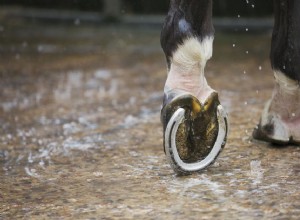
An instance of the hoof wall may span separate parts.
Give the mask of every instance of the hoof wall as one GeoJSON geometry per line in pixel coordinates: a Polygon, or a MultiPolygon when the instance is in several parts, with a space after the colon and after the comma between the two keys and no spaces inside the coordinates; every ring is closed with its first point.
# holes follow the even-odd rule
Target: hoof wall
{"type": "Polygon", "coordinates": [[[282,145],[282,146],[291,144],[292,145],[300,145],[300,140],[296,140],[291,137],[285,140],[277,138],[269,134],[270,130],[269,127],[272,125],[266,126],[261,126],[261,124],[260,124],[253,130],[252,137],[256,140],[266,142],[276,145],[282,145]]]}

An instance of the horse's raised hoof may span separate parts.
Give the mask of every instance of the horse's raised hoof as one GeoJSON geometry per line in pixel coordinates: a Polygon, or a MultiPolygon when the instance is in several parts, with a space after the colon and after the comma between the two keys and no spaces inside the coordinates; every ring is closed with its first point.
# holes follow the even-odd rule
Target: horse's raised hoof
{"type": "Polygon", "coordinates": [[[169,92],[165,97],[163,108],[161,114],[161,118],[164,128],[164,149],[168,160],[175,173],[180,175],[184,175],[199,171],[205,168],[214,162],[225,145],[227,136],[228,129],[227,116],[218,98],[218,94],[214,92],[206,99],[205,103],[200,103],[198,99],[192,95],[188,93],[174,90],[169,92]]]}

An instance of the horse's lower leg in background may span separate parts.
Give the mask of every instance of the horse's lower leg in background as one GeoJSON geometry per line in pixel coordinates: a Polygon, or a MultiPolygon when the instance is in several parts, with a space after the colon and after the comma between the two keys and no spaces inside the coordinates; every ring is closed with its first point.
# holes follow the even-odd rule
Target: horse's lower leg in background
{"type": "Polygon", "coordinates": [[[213,162],[216,158],[221,150],[224,146],[227,133],[227,121],[222,107],[219,102],[218,95],[208,84],[204,75],[204,71],[207,60],[211,58],[212,54],[212,47],[214,36],[214,29],[212,23],[212,0],[171,0],[170,7],[161,35],[161,44],[167,59],[168,69],[168,74],[164,90],[165,95],[161,114],[161,118],[164,128],[164,142],[165,152],[172,166],[177,173],[187,173],[200,170],[213,162]]]}
{"type": "Polygon", "coordinates": [[[272,39],[271,52],[271,62],[274,72],[275,82],[275,86],[271,100],[266,105],[262,115],[260,123],[253,133],[254,138],[280,144],[284,144],[293,143],[300,144],[300,88],[299,84],[300,78],[300,0],[274,0],[275,16],[275,22],[272,39]]]}

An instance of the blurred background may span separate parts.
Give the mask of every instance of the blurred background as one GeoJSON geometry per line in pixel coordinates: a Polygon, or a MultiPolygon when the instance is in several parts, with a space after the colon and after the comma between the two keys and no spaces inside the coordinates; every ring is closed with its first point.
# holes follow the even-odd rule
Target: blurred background
{"type": "MultiPolygon", "coordinates": [[[[168,8],[169,1],[154,0],[148,1],[150,0],[66,0],[62,1],[58,0],[42,0],[44,1],[36,0],[1,0],[0,5],[10,5],[35,8],[67,10],[88,11],[103,13],[107,15],[120,16],[123,14],[165,14],[168,8]]],[[[214,16],[221,17],[236,16],[237,14],[248,17],[258,16],[263,17],[270,16],[272,13],[272,0],[259,1],[249,0],[214,0],[214,16]],[[252,10],[255,6],[256,10],[252,10]]]]}

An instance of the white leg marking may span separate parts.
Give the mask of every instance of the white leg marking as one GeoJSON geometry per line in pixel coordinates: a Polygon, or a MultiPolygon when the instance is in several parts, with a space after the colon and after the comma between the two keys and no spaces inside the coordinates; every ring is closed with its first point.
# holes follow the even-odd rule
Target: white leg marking
{"type": "Polygon", "coordinates": [[[278,71],[275,70],[274,73],[275,80],[279,85],[281,89],[285,92],[289,94],[292,94],[299,93],[300,89],[300,87],[299,82],[296,81],[289,78],[284,74],[282,72],[278,71]]]}
{"type": "Polygon", "coordinates": [[[270,112],[271,99],[266,104],[262,114],[261,121],[261,126],[264,126],[269,124],[273,124],[274,128],[274,132],[272,136],[272,139],[279,140],[284,142],[288,142],[289,140],[290,135],[287,128],[277,114],[271,113],[270,112]]]}
{"type": "Polygon", "coordinates": [[[187,70],[191,69],[194,65],[200,65],[198,64],[205,66],[207,60],[211,58],[213,50],[213,37],[207,37],[200,42],[198,39],[194,38],[189,38],[184,41],[182,45],[180,45],[173,55],[172,59],[172,63],[180,65],[183,69],[187,70]]]}
{"type": "Polygon", "coordinates": [[[274,125],[274,134],[271,135],[270,138],[284,142],[288,142],[292,135],[297,140],[300,132],[291,127],[295,119],[299,118],[300,113],[299,109],[299,105],[298,101],[300,97],[300,86],[298,82],[289,78],[283,73],[281,71],[275,70],[274,73],[275,82],[276,82],[274,91],[271,100],[267,102],[263,111],[261,119],[261,126],[270,125],[274,125]]]}
{"type": "Polygon", "coordinates": [[[200,41],[196,38],[189,38],[184,41],[182,45],[179,45],[177,50],[173,54],[171,61],[171,64],[166,82],[165,89],[165,93],[172,89],[177,89],[186,91],[197,97],[200,101],[204,101],[213,91],[207,83],[204,74],[204,70],[207,60],[211,58],[212,54],[213,46],[213,37],[208,37],[200,41]]]}

